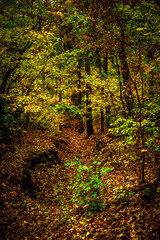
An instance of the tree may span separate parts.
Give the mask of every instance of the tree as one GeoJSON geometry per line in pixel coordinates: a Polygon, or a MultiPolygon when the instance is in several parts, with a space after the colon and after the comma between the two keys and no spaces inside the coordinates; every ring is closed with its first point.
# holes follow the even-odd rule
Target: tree
{"type": "MultiPolygon", "coordinates": [[[[91,88],[90,82],[88,80],[86,83],[86,107],[87,111],[86,115],[87,121],[87,137],[88,137],[93,134],[93,126],[92,111],[91,103],[90,94],[92,89],[91,88]]],[[[87,75],[90,75],[90,60],[88,54],[88,52],[85,56],[85,70],[87,75]]]]}

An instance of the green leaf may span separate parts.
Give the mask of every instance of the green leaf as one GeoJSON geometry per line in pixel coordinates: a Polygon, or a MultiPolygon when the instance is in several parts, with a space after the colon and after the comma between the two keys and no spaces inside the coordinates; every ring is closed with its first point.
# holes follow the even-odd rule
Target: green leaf
{"type": "Polygon", "coordinates": [[[129,193],[129,196],[135,195],[134,194],[131,190],[129,193]]]}
{"type": "Polygon", "coordinates": [[[86,192],[90,191],[91,189],[92,188],[88,187],[84,190],[86,190],[86,192]]]}
{"type": "Polygon", "coordinates": [[[126,195],[123,193],[122,193],[120,194],[120,198],[122,198],[126,195]]]}
{"type": "Polygon", "coordinates": [[[76,200],[77,199],[73,198],[69,201],[74,202],[76,202],[76,200]]]}
{"type": "Polygon", "coordinates": [[[97,197],[97,193],[95,193],[91,195],[93,196],[91,197],[96,198],[97,197]]]}

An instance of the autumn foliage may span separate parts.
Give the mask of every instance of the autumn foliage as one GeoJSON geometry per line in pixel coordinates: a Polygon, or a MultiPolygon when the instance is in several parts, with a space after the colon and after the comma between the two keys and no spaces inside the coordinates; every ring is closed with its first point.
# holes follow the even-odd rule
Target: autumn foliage
{"type": "Polygon", "coordinates": [[[1,220],[2,230],[1,239],[136,239],[159,239],[160,228],[158,224],[159,214],[158,210],[159,200],[160,166],[159,158],[160,150],[160,119],[159,51],[159,2],[151,0],[128,1],[106,0],[84,1],[68,0],[20,0],[14,1],[0,0],[0,66],[0,132],[1,184],[2,196],[1,200],[2,210],[1,220]]]}

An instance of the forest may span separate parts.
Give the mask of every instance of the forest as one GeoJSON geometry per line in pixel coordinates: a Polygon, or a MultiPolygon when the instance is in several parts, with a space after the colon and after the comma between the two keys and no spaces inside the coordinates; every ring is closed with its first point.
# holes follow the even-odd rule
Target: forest
{"type": "Polygon", "coordinates": [[[1,240],[34,240],[38,239],[55,240],[78,240],[82,239],[91,240],[160,240],[160,95],[159,66],[160,58],[159,54],[160,16],[160,2],[156,0],[6,0],[0,0],[0,141],[0,187],[1,193],[0,236],[1,240]]]}

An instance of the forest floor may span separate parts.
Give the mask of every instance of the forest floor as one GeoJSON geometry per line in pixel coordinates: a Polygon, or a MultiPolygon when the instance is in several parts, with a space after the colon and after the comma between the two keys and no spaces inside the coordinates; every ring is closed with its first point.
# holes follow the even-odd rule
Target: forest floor
{"type": "MultiPolygon", "coordinates": [[[[51,240],[53,239],[62,240],[83,239],[98,240],[111,239],[156,240],[160,239],[160,197],[160,188],[158,188],[154,200],[149,203],[145,202],[142,196],[142,191],[136,191],[142,184],[140,179],[141,175],[141,168],[140,163],[134,148],[124,148],[120,143],[120,138],[115,138],[106,133],[100,134],[98,130],[87,139],[86,132],[80,134],[78,131],[78,124],[77,120],[73,120],[62,128],[62,132],[57,136],[52,136],[49,132],[40,130],[29,131],[23,135],[19,141],[12,143],[2,143],[0,152],[1,160],[0,166],[1,168],[1,188],[2,196],[0,201],[2,209],[1,214],[1,231],[0,238],[5,240],[18,239],[28,240],[41,239],[51,240]],[[49,155],[51,148],[58,154],[58,160],[48,161],[49,155]],[[23,175],[26,170],[29,175],[26,181],[23,175]],[[29,164],[34,161],[34,167],[29,164]]],[[[148,182],[154,181],[157,165],[149,154],[146,157],[146,162],[145,175],[148,182]]]]}

